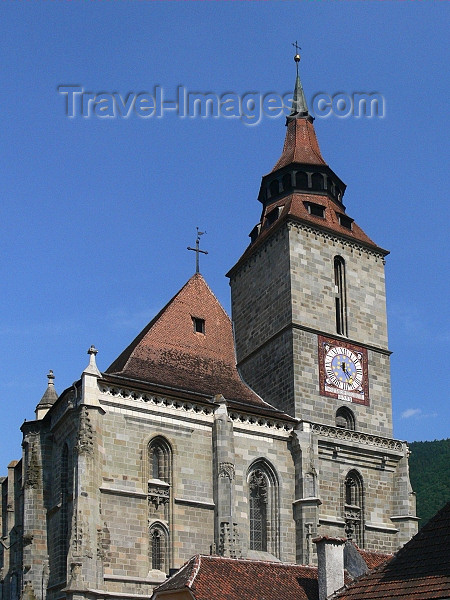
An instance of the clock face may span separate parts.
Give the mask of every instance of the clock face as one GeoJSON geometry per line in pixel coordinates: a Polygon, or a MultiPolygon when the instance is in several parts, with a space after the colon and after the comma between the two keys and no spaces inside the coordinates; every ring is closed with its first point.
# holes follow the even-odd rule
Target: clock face
{"type": "Polygon", "coordinates": [[[343,340],[336,340],[319,336],[319,366],[320,388],[321,394],[341,400],[369,405],[368,390],[367,359],[367,350],[343,340]]]}
{"type": "Polygon", "coordinates": [[[363,371],[360,356],[348,349],[340,346],[331,347],[326,351],[325,360],[326,383],[342,390],[362,390],[363,371]]]}

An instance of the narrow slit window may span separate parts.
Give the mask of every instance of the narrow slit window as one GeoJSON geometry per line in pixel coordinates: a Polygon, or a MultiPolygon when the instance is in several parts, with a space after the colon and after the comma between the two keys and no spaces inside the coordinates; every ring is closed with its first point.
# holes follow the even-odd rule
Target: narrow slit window
{"type": "Polygon", "coordinates": [[[341,257],[337,256],[334,260],[335,299],[335,308],[336,328],[336,332],[341,335],[347,335],[347,315],[346,296],[345,273],[345,262],[341,257]]]}
{"type": "Polygon", "coordinates": [[[192,317],[194,332],[197,333],[205,334],[205,320],[200,318],[194,317],[192,317]]]}

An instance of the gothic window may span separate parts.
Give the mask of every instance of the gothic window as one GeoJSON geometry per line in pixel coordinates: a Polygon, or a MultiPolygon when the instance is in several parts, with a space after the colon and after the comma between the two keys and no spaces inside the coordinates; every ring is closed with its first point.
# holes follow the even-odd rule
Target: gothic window
{"type": "Polygon", "coordinates": [[[159,479],[168,483],[170,483],[171,471],[171,455],[172,457],[171,449],[167,441],[163,437],[159,436],[151,441],[149,445],[149,479],[159,479]]]}
{"type": "Polygon", "coordinates": [[[342,257],[336,256],[334,259],[334,271],[335,293],[335,307],[336,329],[337,333],[343,335],[347,335],[347,318],[346,295],[345,270],[345,262],[342,257]]]}
{"type": "Polygon", "coordinates": [[[268,481],[266,475],[260,470],[254,470],[249,481],[250,493],[250,548],[256,550],[267,551],[267,503],[268,481]]]}
{"type": "Polygon", "coordinates": [[[168,532],[165,526],[161,523],[158,522],[151,525],[149,532],[149,561],[152,570],[158,570],[168,573],[168,532]]]}
{"type": "Polygon", "coordinates": [[[336,413],[336,427],[352,430],[355,430],[356,426],[355,421],[355,417],[352,411],[346,407],[340,407],[336,413]]]}
{"type": "Polygon", "coordinates": [[[251,468],[248,476],[249,496],[250,550],[269,552],[277,557],[279,554],[279,497],[278,480],[274,471],[270,464],[263,460],[258,460],[251,468]]]}
{"type": "Polygon", "coordinates": [[[347,475],[344,482],[344,507],[345,531],[348,539],[354,540],[361,549],[364,545],[364,494],[363,479],[357,470],[351,470],[347,475]]]}

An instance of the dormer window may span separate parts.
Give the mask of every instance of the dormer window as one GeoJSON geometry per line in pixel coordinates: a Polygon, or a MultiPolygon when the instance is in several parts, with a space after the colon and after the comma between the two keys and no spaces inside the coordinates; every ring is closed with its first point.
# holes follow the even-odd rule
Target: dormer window
{"type": "Polygon", "coordinates": [[[256,241],[258,237],[260,232],[261,224],[259,223],[253,228],[249,235],[252,244],[256,241]]]}
{"type": "Polygon", "coordinates": [[[307,203],[304,203],[310,215],[319,217],[324,218],[325,218],[325,206],[318,204],[309,202],[305,202],[307,203]]]}
{"type": "Polygon", "coordinates": [[[353,219],[341,213],[337,213],[338,218],[341,226],[347,229],[352,230],[352,227],[353,219]]]}
{"type": "Polygon", "coordinates": [[[205,334],[205,320],[200,318],[194,317],[192,317],[194,332],[196,333],[205,334]]]}
{"type": "Polygon", "coordinates": [[[276,207],[268,213],[266,215],[266,227],[270,227],[278,218],[281,213],[283,207],[276,207]]]}

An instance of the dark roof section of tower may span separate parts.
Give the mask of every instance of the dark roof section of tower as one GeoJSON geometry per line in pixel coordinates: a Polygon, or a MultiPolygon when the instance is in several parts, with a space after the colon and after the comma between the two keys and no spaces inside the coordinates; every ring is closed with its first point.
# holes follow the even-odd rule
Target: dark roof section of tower
{"type": "Polygon", "coordinates": [[[48,382],[47,388],[45,391],[40,401],[37,406],[40,407],[44,407],[48,408],[54,404],[58,398],[58,395],[55,389],[54,385],[54,381],[55,377],[52,370],[50,370],[48,376],[47,374],[48,382]]]}
{"type": "Polygon", "coordinates": [[[450,571],[449,566],[450,544],[450,503],[448,503],[387,563],[357,580],[345,589],[332,597],[341,600],[378,600],[386,598],[398,600],[422,600],[450,598],[450,571]]]}
{"type": "Polygon", "coordinates": [[[106,377],[109,375],[143,382],[188,393],[200,394],[209,399],[221,393],[228,402],[241,407],[247,406],[281,418],[291,419],[264,401],[244,383],[237,371],[231,320],[205,281],[201,274],[195,274],[110,366],[106,371],[106,377]]]}

